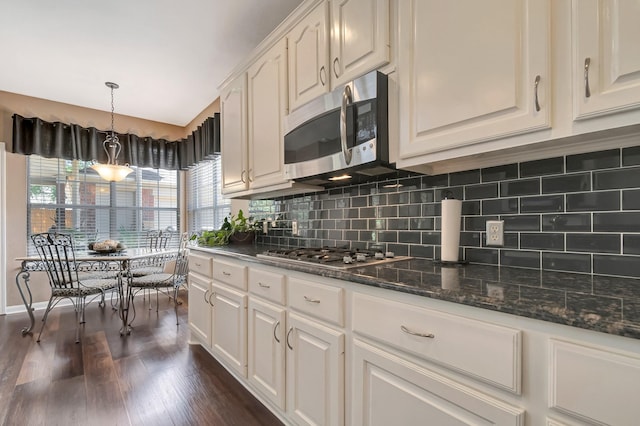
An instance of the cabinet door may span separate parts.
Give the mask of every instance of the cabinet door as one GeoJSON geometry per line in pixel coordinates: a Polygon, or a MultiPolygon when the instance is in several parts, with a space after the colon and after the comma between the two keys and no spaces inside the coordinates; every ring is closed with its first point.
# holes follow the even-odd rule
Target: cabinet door
{"type": "Polygon", "coordinates": [[[332,87],[345,83],[365,73],[389,62],[390,57],[389,0],[330,0],[331,28],[331,73],[332,87]]]}
{"type": "Polygon", "coordinates": [[[399,59],[400,111],[400,157],[406,158],[550,127],[549,70],[549,1],[501,0],[444,2],[436,0],[407,0],[399,3],[400,25],[399,59]]]}
{"type": "Polygon", "coordinates": [[[524,412],[521,408],[512,407],[490,396],[408,362],[389,353],[355,339],[353,355],[352,425],[423,425],[454,426],[488,424],[521,426],[524,422],[524,412]]]}
{"type": "Polygon", "coordinates": [[[247,122],[246,99],[247,85],[246,74],[242,74],[228,85],[222,92],[220,97],[221,111],[221,140],[222,162],[222,190],[225,194],[248,189],[247,164],[247,135],[246,130],[247,122]]]}
{"type": "Polygon", "coordinates": [[[281,409],[285,410],[285,355],[286,313],[285,308],[251,297],[248,303],[248,378],[251,383],[277,406],[281,409]]]}
{"type": "Polygon", "coordinates": [[[220,356],[231,367],[244,377],[247,377],[247,335],[246,320],[247,296],[225,286],[218,285],[214,282],[212,286],[212,294],[211,301],[213,306],[212,346],[213,352],[220,356]]]}
{"type": "Polygon", "coordinates": [[[638,45],[640,38],[640,4],[636,1],[602,0],[572,0],[573,18],[574,79],[574,118],[579,119],[608,114],[640,107],[640,49],[638,45]]]}
{"type": "Polygon", "coordinates": [[[193,274],[189,274],[189,298],[188,311],[189,325],[192,333],[197,339],[208,347],[211,345],[211,306],[208,299],[210,287],[210,282],[193,274]]]}
{"type": "Polygon", "coordinates": [[[283,38],[251,66],[248,71],[248,137],[249,163],[248,178],[252,189],[285,182],[284,171],[284,160],[283,119],[288,112],[287,107],[287,58],[286,39],[283,38]]]}
{"type": "Polygon", "coordinates": [[[288,331],[286,337],[287,349],[287,412],[296,424],[303,425],[344,425],[344,333],[327,327],[290,312],[288,319],[288,331]]]}
{"type": "Polygon", "coordinates": [[[328,6],[327,2],[322,2],[295,26],[287,36],[288,47],[289,93],[289,109],[293,110],[305,103],[329,91],[329,49],[328,24],[328,6]]]}

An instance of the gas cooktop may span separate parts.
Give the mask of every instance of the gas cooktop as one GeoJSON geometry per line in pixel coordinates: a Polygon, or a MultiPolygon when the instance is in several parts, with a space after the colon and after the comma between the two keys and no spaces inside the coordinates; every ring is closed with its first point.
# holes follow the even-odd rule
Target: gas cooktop
{"type": "Polygon", "coordinates": [[[411,259],[411,257],[405,256],[396,256],[391,252],[384,252],[372,250],[351,249],[331,247],[325,247],[321,248],[294,248],[272,249],[257,255],[257,257],[264,258],[276,258],[280,260],[291,262],[303,262],[316,264],[326,267],[338,269],[344,269],[374,265],[411,259]]]}

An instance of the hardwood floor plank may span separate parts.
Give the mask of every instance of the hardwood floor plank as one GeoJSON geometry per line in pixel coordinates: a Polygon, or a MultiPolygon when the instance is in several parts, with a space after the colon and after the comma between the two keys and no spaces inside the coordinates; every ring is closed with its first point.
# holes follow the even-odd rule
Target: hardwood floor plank
{"type": "Polygon", "coordinates": [[[18,379],[17,378],[16,385],[27,383],[39,379],[44,379],[51,380],[51,368],[55,354],[55,342],[42,343],[37,343],[32,337],[28,351],[24,358],[18,379]]]}
{"type": "Polygon", "coordinates": [[[28,425],[32,426],[45,425],[48,418],[48,403],[50,384],[49,380],[44,379],[34,381],[16,386],[9,400],[4,417],[3,425],[8,426],[21,426],[28,425]]]}
{"type": "Polygon", "coordinates": [[[118,381],[116,380],[104,382],[91,383],[88,379],[86,383],[87,395],[87,411],[88,423],[92,426],[130,425],[131,423],[124,402],[122,393],[118,381]]]}
{"type": "Polygon", "coordinates": [[[88,424],[86,390],[85,381],[83,376],[76,376],[74,377],[53,381],[48,391],[48,402],[46,412],[47,424],[64,424],[73,425],[88,424]]]}
{"type": "Polygon", "coordinates": [[[62,329],[57,332],[56,337],[56,345],[51,378],[53,382],[83,375],[84,369],[82,355],[82,349],[83,345],[80,343],[76,343],[75,330],[75,324],[73,329],[62,329]]]}
{"type": "Polygon", "coordinates": [[[81,343],[82,349],[82,359],[85,377],[88,384],[93,385],[108,382],[115,382],[117,378],[113,361],[108,343],[104,331],[97,332],[84,336],[81,343]]]}

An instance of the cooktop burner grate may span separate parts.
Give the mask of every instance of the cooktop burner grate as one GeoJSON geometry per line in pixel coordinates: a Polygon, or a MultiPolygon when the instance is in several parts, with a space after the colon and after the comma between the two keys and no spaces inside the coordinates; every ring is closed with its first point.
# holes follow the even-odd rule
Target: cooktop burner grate
{"type": "Polygon", "coordinates": [[[341,269],[373,265],[378,264],[410,259],[410,257],[404,256],[397,257],[390,253],[383,253],[379,251],[354,249],[327,247],[321,248],[285,248],[268,250],[257,256],[264,258],[276,258],[289,261],[315,263],[325,266],[341,269]]]}

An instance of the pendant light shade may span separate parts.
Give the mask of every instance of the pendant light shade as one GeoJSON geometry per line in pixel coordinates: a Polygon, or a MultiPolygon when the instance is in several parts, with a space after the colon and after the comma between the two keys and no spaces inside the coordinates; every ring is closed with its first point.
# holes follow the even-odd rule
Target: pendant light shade
{"type": "Polygon", "coordinates": [[[104,180],[117,182],[126,178],[133,170],[127,164],[123,165],[118,165],[117,159],[121,150],[121,145],[117,136],[114,130],[114,97],[113,93],[114,89],[120,88],[118,84],[110,82],[106,82],[105,85],[111,89],[111,133],[107,137],[103,143],[103,148],[107,155],[108,160],[107,164],[96,163],[91,166],[100,176],[104,180]]]}

